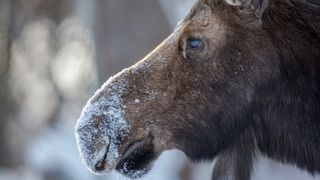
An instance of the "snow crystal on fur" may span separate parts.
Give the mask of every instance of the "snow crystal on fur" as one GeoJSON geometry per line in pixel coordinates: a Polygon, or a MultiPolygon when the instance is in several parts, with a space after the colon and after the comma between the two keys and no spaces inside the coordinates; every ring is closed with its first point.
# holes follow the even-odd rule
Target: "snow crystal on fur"
{"type": "Polygon", "coordinates": [[[129,127],[124,117],[123,103],[122,94],[124,93],[126,84],[125,80],[114,80],[118,77],[111,77],[95,94],[88,102],[84,108],[78,121],[76,127],[76,137],[79,150],[83,161],[89,169],[95,173],[105,173],[104,171],[100,172],[95,171],[95,166],[100,163],[105,159],[106,167],[105,165],[106,171],[112,170],[116,164],[119,157],[117,142],[127,135],[129,127]]]}

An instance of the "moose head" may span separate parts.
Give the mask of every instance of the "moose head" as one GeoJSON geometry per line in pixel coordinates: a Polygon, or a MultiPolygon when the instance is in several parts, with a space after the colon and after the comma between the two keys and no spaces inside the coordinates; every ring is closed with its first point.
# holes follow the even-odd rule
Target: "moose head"
{"type": "MultiPolygon", "coordinates": [[[[297,19],[291,20],[287,17],[293,14],[287,0],[199,0],[194,6],[189,14],[176,28],[173,33],[148,55],[136,64],[124,70],[112,77],[97,91],[84,108],[76,127],[76,135],[80,153],[84,162],[91,171],[102,174],[114,169],[132,178],[140,177],[151,168],[153,163],[163,151],[171,149],[178,149],[182,151],[191,159],[196,161],[214,158],[230,147],[242,137],[248,130],[252,131],[250,143],[271,155],[268,147],[260,145],[267,142],[272,143],[274,139],[266,136],[275,120],[283,113],[282,118],[287,119],[291,118],[290,112],[295,111],[296,102],[288,102],[288,112],[279,110],[284,107],[281,103],[290,99],[292,92],[299,96],[300,89],[289,90],[291,84],[299,81],[288,81],[291,71],[284,75],[282,67],[287,66],[288,59],[302,57],[302,53],[287,50],[300,49],[309,54],[304,59],[314,61],[315,57],[319,57],[319,41],[309,45],[313,35],[296,26],[296,22],[306,17],[296,12],[297,19]],[[295,40],[290,37],[291,33],[296,36],[295,40]],[[266,16],[266,12],[274,13],[266,16]]],[[[283,124],[278,123],[280,134],[283,124]]],[[[283,158],[291,162],[292,157],[283,158]]],[[[296,64],[289,66],[294,68],[296,64]]]]}

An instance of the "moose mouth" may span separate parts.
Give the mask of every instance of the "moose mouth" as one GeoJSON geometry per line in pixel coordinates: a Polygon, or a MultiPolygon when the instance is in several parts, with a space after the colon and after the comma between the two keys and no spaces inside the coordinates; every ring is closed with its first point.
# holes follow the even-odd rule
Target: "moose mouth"
{"type": "MultiPolygon", "coordinates": [[[[141,177],[147,173],[150,170],[153,160],[156,159],[156,155],[152,143],[148,139],[146,140],[142,140],[133,142],[126,146],[118,162],[115,167],[116,170],[122,174],[132,179],[136,179],[141,177]]],[[[101,161],[98,162],[95,167],[96,171],[104,171],[107,163],[107,153],[106,153],[101,161]]]]}
{"type": "Polygon", "coordinates": [[[152,144],[148,144],[144,141],[138,141],[128,146],[124,152],[122,157],[116,166],[116,170],[125,175],[133,179],[139,178],[148,172],[151,167],[151,163],[156,157],[153,146],[152,144]]]}

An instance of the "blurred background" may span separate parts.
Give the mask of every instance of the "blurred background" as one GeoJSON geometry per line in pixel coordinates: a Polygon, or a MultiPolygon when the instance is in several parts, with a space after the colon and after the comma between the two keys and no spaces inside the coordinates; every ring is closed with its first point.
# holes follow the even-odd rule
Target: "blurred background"
{"type": "MultiPolygon", "coordinates": [[[[133,64],[143,57],[169,35],[177,23],[191,7],[193,0],[178,0],[174,2],[167,0],[91,0],[0,0],[0,162],[0,180],[62,180],[125,179],[119,175],[114,173],[104,177],[92,175],[82,164],[77,151],[74,135],[74,126],[83,106],[96,89],[112,75],[124,68],[133,64]]],[[[173,156],[168,154],[167,159],[177,159],[175,164],[184,164],[185,156],[178,152],[173,156]]],[[[167,167],[168,171],[175,173],[174,168],[167,167]]],[[[162,169],[160,174],[166,174],[162,169]]]]}
{"type": "MultiPolygon", "coordinates": [[[[96,176],[86,170],[79,157],[74,136],[74,126],[83,106],[96,89],[112,75],[133,64],[143,57],[169,35],[176,25],[178,21],[184,17],[194,2],[193,0],[91,0],[0,0],[0,180],[103,180],[126,179],[115,172],[105,176],[96,176]]],[[[210,179],[211,161],[205,165],[190,165],[183,153],[176,151],[172,151],[164,154],[156,164],[156,168],[144,179],[174,180],[187,179],[210,179]],[[202,174],[196,175],[190,171],[202,174]]],[[[274,162],[267,160],[261,166],[265,174],[277,172],[282,173],[274,166],[274,162]]],[[[304,173],[298,172],[295,178],[307,177],[304,173]]],[[[263,174],[266,179],[271,177],[263,174]]]]}

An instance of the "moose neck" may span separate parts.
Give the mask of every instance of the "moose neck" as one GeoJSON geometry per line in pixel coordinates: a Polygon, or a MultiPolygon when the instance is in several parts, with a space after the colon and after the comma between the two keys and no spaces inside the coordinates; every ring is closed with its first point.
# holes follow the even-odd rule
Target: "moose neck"
{"type": "Polygon", "coordinates": [[[311,172],[320,171],[320,154],[314,150],[320,150],[320,120],[319,111],[320,113],[319,96],[309,88],[311,88],[312,81],[303,83],[298,78],[293,82],[290,80],[274,82],[275,87],[268,86],[263,88],[264,93],[259,94],[259,99],[256,106],[257,110],[254,114],[257,140],[260,151],[271,157],[286,163],[296,164],[300,168],[309,170],[311,172]],[[258,109],[263,109],[264,110],[258,113],[258,109]]]}
{"type": "Polygon", "coordinates": [[[254,105],[256,110],[254,114],[258,146],[261,151],[270,157],[274,158],[283,162],[293,164],[312,173],[316,172],[320,172],[320,155],[318,151],[320,150],[320,69],[320,36],[319,23],[319,19],[317,15],[316,9],[304,9],[304,11],[299,11],[284,2],[278,1],[277,7],[270,8],[269,14],[273,14],[272,18],[265,14],[263,28],[267,33],[278,52],[279,58],[277,68],[278,72],[273,79],[259,88],[254,105]],[[280,16],[282,19],[275,19],[280,16]],[[306,12],[310,13],[307,16],[306,12]]]}
{"type": "MultiPolygon", "coordinates": [[[[320,146],[320,89],[319,85],[320,79],[320,69],[319,56],[314,56],[308,46],[304,52],[297,52],[293,49],[283,49],[289,52],[280,58],[279,74],[273,79],[259,89],[257,94],[256,108],[254,115],[257,131],[257,140],[260,151],[271,157],[281,161],[281,162],[295,164],[300,168],[305,169],[312,173],[316,172],[320,172],[320,156],[319,152],[320,146]],[[306,53],[304,58],[302,53],[306,53]]],[[[289,47],[285,44],[281,43],[282,48],[289,47]]],[[[304,45],[305,42],[301,42],[300,45],[304,45]]],[[[293,48],[299,45],[293,45],[293,48]]]]}

